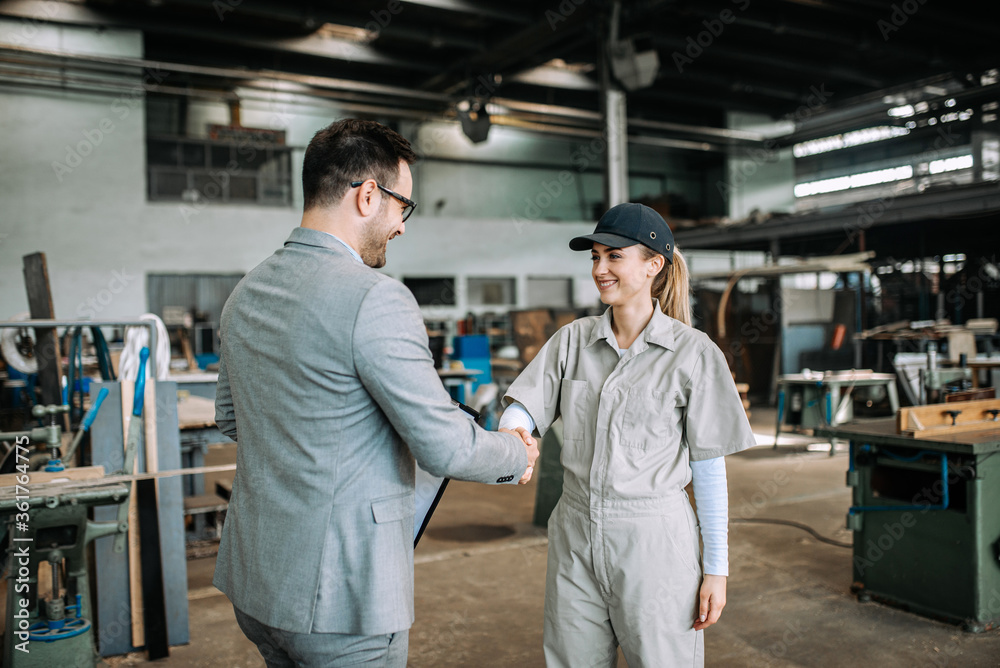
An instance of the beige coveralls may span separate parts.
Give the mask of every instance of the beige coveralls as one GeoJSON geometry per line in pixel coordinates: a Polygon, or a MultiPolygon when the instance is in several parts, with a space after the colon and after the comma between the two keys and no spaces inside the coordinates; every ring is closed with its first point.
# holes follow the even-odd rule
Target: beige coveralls
{"type": "Polygon", "coordinates": [[[548,668],[613,667],[619,643],[631,668],[704,665],[703,632],[691,628],[698,613],[701,565],[696,519],[684,489],[691,478],[689,461],[719,457],[754,446],[755,440],[724,356],[707,335],[665,315],[657,307],[646,329],[620,359],[609,308],[603,316],[580,319],[558,330],[505,393],[504,406],[515,400],[525,405],[541,436],[560,415],[564,424],[561,460],[564,471],[563,494],[549,521],[549,541],[544,622],[544,649],[548,668]]]}

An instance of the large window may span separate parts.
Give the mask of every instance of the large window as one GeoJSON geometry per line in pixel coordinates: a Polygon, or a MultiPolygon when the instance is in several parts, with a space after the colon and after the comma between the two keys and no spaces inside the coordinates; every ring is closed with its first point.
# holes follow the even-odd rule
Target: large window
{"type": "Polygon", "coordinates": [[[152,136],[147,138],[147,152],[149,199],[155,201],[181,201],[193,203],[235,203],[286,206],[291,205],[291,192],[290,147],[227,137],[215,140],[152,136]]]}
{"type": "Polygon", "coordinates": [[[515,279],[503,277],[469,277],[467,281],[467,301],[470,306],[494,306],[512,305],[516,304],[515,285],[515,279]]]}
{"type": "Polygon", "coordinates": [[[551,308],[573,308],[573,285],[572,278],[534,277],[529,277],[527,284],[527,304],[528,308],[546,307],[551,308]]]}
{"type": "Polygon", "coordinates": [[[224,125],[211,121],[219,118],[205,102],[194,111],[189,99],[178,96],[150,94],[146,98],[146,146],[149,200],[183,202],[198,205],[233,204],[251,204],[289,207],[292,203],[291,172],[291,147],[285,145],[285,131],[241,126],[238,115],[229,111],[232,124],[224,125]]]}
{"type": "Polygon", "coordinates": [[[455,281],[454,277],[404,277],[402,282],[414,295],[419,306],[454,306],[456,302],[455,281]]]}

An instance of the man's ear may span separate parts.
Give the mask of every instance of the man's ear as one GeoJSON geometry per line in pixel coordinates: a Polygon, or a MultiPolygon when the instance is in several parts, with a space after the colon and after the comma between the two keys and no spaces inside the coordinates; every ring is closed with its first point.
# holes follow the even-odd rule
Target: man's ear
{"type": "Polygon", "coordinates": [[[377,189],[376,181],[373,179],[368,179],[362,183],[360,187],[351,190],[357,190],[354,196],[355,205],[360,215],[364,217],[370,216],[376,213],[378,208],[378,202],[375,202],[377,189]]]}

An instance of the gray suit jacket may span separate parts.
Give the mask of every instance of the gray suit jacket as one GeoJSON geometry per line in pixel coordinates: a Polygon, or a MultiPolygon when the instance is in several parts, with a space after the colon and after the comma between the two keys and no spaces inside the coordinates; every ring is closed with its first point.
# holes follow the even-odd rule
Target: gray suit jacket
{"type": "Polygon", "coordinates": [[[358,262],[338,240],[321,232],[297,227],[283,247],[249,273],[236,287],[223,309],[221,324],[221,357],[215,416],[220,430],[238,442],[237,468],[213,581],[239,609],[267,625],[294,632],[331,632],[369,635],[392,633],[409,628],[413,621],[414,458],[433,475],[480,482],[515,484],[527,466],[526,450],[516,436],[482,431],[452,404],[435,371],[421,314],[413,297],[404,285],[358,262]]]}

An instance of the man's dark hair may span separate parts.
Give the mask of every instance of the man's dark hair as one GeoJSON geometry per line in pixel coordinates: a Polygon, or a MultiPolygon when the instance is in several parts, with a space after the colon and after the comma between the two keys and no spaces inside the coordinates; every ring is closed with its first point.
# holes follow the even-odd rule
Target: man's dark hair
{"type": "Polygon", "coordinates": [[[399,175],[399,160],[412,164],[417,158],[408,141],[395,131],[375,121],[356,119],[342,119],[317,132],[306,149],[303,165],[302,177],[305,211],[317,206],[329,206],[339,202],[350,186],[351,182],[373,178],[383,187],[393,188],[399,175]]]}

